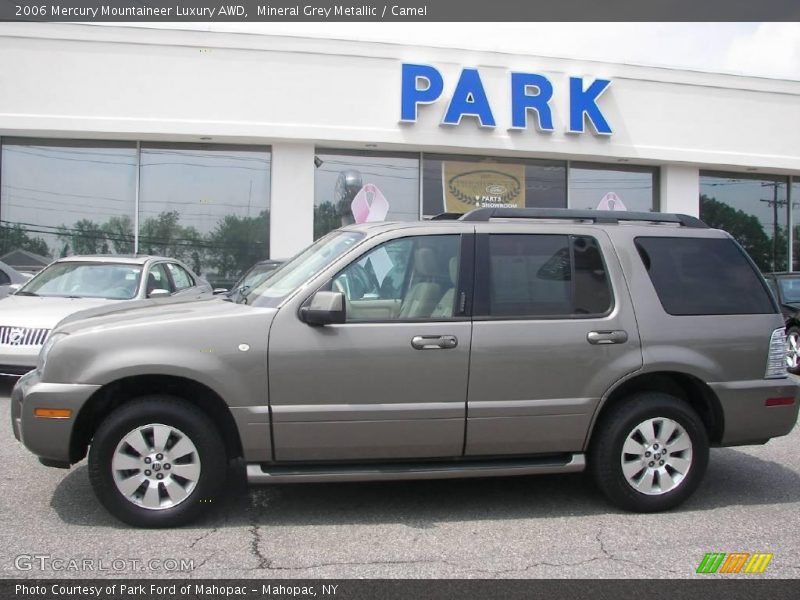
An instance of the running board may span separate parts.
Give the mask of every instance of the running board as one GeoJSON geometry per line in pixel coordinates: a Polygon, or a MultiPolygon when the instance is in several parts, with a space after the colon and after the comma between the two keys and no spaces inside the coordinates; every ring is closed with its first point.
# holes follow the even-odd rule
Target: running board
{"type": "Polygon", "coordinates": [[[555,457],[451,462],[353,465],[311,465],[307,466],[256,464],[247,464],[247,479],[250,484],[294,483],[310,482],[410,480],[506,476],[582,472],[585,468],[585,457],[582,453],[555,457]]]}

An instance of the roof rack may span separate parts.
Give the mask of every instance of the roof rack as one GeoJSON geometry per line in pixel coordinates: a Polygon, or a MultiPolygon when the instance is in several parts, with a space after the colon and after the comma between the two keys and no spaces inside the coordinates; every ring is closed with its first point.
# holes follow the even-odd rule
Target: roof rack
{"type": "MultiPolygon", "coordinates": [[[[591,210],[583,210],[548,208],[478,208],[464,214],[460,217],[460,221],[485,222],[495,218],[502,219],[550,219],[590,221],[595,223],[610,224],[617,224],[621,221],[633,221],[655,223],[671,223],[690,228],[709,228],[706,224],[698,218],[683,214],[648,212],[611,211],[591,210]]],[[[450,218],[448,213],[444,214],[441,218],[450,218]]]]}
{"type": "Polygon", "coordinates": [[[434,216],[429,220],[459,220],[463,215],[463,213],[449,212],[444,212],[434,216]]]}

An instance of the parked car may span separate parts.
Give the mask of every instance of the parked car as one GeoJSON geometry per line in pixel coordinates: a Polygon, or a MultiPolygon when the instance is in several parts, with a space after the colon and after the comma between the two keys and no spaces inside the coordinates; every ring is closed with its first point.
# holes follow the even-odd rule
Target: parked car
{"type": "Polygon", "coordinates": [[[19,272],[3,262],[0,262],[0,299],[5,297],[17,289],[31,277],[31,276],[19,272]]]}
{"type": "Polygon", "coordinates": [[[798,417],[797,384],[786,373],[784,325],[777,305],[754,263],[726,232],[710,229],[694,217],[667,214],[531,209],[476,209],[457,220],[353,225],[334,231],[294,257],[237,304],[216,299],[175,305],[169,311],[140,308],[65,323],[52,333],[40,355],[37,369],[18,381],[11,398],[13,432],[44,465],[67,468],[88,455],[89,479],[100,502],[121,521],[148,528],[190,522],[222,492],[230,460],[244,461],[250,483],[446,478],[588,471],[612,503],[632,511],[662,511],[677,506],[694,492],[706,472],[710,447],[762,443],[790,432],[798,417]]]}
{"type": "Polygon", "coordinates": [[[74,256],[57,260],[41,271],[12,295],[0,300],[0,375],[20,376],[34,368],[41,347],[55,325],[70,315],[109,304],[117,305],[138,300],[150,305],[157,298],[210,295],[211,287],[181,262],[163,256],[74,256]]]}
{"type": "Polygon", "coordinates": [[[228,292],[228,297],[234,301],[238,301],[242,295],[247,293],[247,291],[257,286],[275,271],[285,261],[275,260],[264,260],[258,262],[245,272],[241,277],[228,292]]]}
{"type": "Polygon", "coordinates": [[[784,317],[786,329],[787,349],[786,357],[787,369],[794,374],[800,374],[800,273],[792,272],[765,273],[765,279],[779,303],[781,311],[784,317]]]}

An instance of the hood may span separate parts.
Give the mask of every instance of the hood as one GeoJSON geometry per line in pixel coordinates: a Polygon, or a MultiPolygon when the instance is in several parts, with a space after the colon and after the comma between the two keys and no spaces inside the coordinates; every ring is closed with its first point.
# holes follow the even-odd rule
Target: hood
{"type": "Polygon", "coordinates": [[[167,305],[189,302],[201,299],[207,299],[211,297],[209,293],[199,293],[195,295],[182,296],[154,299],[144,299],[120,302],[118,301],[112,304],[105,304],[93,307],[88,307],[84,310],[71,314],[62,321],[59,325],[64,325],[78,320],[120,313],[139,308],[159,307],[167,305]]]}
{"type": "Polygon", "coordinates": [[[111,304],[119,304],[125,301],[96,298],[75,298],[53,297],[25,296],[11,295],[0,300],[0,326],[8,326],[51,329],[64,318],[76,312],[111,304]]]}
{"type": "MultiPolygon", "coordinates": [[[[141,325],[174,324],[187,321],[199,321],[243,314],[251,314],[255,311],[265,312],[265,310],[206,296],[202,299],[193,298],[168,302],[149,300],[125,303],[124,306],[103,308],[83,312],[60,323],[59,330],[71,334],[92,330],[134,327],[141,325]]],[[[266,312],[276,312],[273,308],[266,312]]]]}

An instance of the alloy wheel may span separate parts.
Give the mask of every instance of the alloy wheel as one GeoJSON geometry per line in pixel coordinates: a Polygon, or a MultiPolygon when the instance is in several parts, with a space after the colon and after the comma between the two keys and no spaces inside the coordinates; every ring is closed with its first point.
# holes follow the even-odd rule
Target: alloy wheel
{"type": "Polygon", "coordinates": [[[660,495],[671,491],[681,485],[692,465],[692,439],[681,424],[669,418],[658,417],[646,420],[635,427],[626,437],[621,454],[621,467],[626,480],[631,487],[645,495],[660,495]]]}
{"type": "Polygon", "coordinates": [[[154,423],[138,427],[124,436],[117,446],[113,456],[111,466],[114,482],[121,495],[137,506],[151,510],[164,510],[178,505],[189,497],[200,479],[201,465],[197,448],[190,438],[177,428],[163,424],[154,423]]]}

